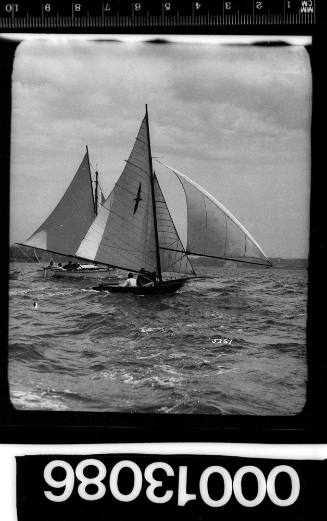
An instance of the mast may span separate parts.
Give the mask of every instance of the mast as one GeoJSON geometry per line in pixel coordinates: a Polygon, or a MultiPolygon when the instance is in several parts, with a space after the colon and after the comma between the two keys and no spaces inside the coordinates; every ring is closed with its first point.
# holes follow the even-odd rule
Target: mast
{"type": "Polygon", "coordinates": [[[89,157],[88,147],[86,144],[86,152],[88,164],[89,174],[90,179],[91,187],[93,202],[94,211],[95,217],[97,214],[97,208],[93,191],[92,181],[91,172],[90,162],[89,157]]]}
{"type": "Polygon", "coordinates": [[[154,221],[155,240],[156,252],[157,268],[159,281],[162,282],[162,277],[159,246],[158,232],[157,221],[156,208],[154,188],[154,177],[152,161],[151,149],[150,138],[149,123],[147,105],[146,103],[146,120],[148,139],[148,153],[149,159],[150,177],[150,181],[152,200],[153,217],[154,221]]]}
{"type": "Polygon", "coordinates": [[[95,174],[95,191],[94,195],[95,203],[95,214],[97,217],[98,211],[98,177],[98,171],[96,171],[95,174]]]}

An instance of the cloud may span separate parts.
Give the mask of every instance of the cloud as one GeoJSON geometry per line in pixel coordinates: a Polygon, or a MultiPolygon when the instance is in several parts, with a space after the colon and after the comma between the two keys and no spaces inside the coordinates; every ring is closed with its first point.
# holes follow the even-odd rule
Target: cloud
{"type": "MultiPolygon", "coordinates": [[[[67,40],[24,41],[17,50],[13,78],[12,188],[14,201],[12,227],[16,237],[21,240],[35,228],[55,204],[72,177],[84,153],[85,145],[89,146],[92,164],[98,164],[105,189],[109,191],[122,170],[131,148],[144,112],[145,102],[149,105],[151,137],[153,155],[164,156],[167,162],[193,175],[196,181],[204,181],[216,197],[225,192],[227,199],[233,191],[232,203],[246,220],[252,218],[250,210],[259,197],[251,188],[261,175],[260,200],[270,202],[271,180],[278,179],[284,187],[275,196],[274,210],[267,220],[264,208],[258,210],[258,223],[252,233],[261,235],[260,227],[270,227],[275,215],[289,215],[286,201],[279,194],[290,192],[297,175],[309,182],[309,130],[311,103],[311,74],[306,50],[298,47],[265,48],[246,46],[216,46],[172,44],[168,45],[73,41],[67,40]],[[38,208],[28,211],[27,201],[32,202],[37,190],[42,192],[38,197],[38,208]],[[25,199],[21,189],[25,185],[25,199]]],[[[308,188],[304,190],[302,185],[301,198],[291,203],[295,215],[304,211],[308,188]]],[[[299,225],[292,222],[289,230],[295,229],[301,245],[306,241],[307,227],[300,238],[299,225]]],[[[277,252],[285,246],[282,237],[272,239],[272,249],[277,252]]]]}

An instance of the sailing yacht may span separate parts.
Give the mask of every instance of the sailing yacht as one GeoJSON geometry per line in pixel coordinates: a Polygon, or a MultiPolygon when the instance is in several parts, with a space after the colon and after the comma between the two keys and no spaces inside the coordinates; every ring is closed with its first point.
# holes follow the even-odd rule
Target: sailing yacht
{"type": "MultiPolygon", "coordinates": [[[[94,275],[94,271],[108,275],[106,271],[110,267],[137,273],[145,271],[154,274],[154,284],[150,286],[125,287],[113,282],[99,284],[93,289],[118,293],[152,294],[171,293],[181,288],[186,281],[197,276],[190,256],[204,257],[265,266],[270,267],[271,263],[257,242],[232,213],[201,186],[176,169],[158,160],[181,184],[186,201],[187,213],[187,243],[185,248],[180,238],[154,170],[151,148],[148,111],[146,105],[146,111],[129,157],[123,170],[108,198],[99,205],[93,193],[88,150],[71,184],[55,209],[24,245],[70,256],[92,263],[81,267],[85,274],[94,275]],[[98,269],[98,264],[108,267],[98,269]]],[[[51,269],[51,275],[62,276],[63,270],[51,269]]],[[[79,275],[76,269],[75,276],[79,275]]]]}
{"type": "Polygon", "coordinates": [[[271,267],[271,263],[259,245],[242,224],[218,201],[202,187],[177,170],[161,162],[180,182],[186,199],[187,211],[187,244],[184,248],[171,215],[157,177],[153,169],[153,161],[151,150],[148,110],[146,105],[146,112],[137,135],[134,145],[122,173],[79,246],[76,252],[77,257],[109,265],[136,273],[144,270],[155,274],[155,282],[153,286],[136,287],[125,287],[114,284],[101,284],[93,288],[102,291],[143,294],[157,294],[174,292],[183,286],[184,282],[197,276],[190,257],[193,255],[271,267]]]}
{"type": "MultiPolygon", "coordinates": [[[[86,152],[78,169],[68,188],[53,211],[32,235],[24,243],[17,243],[22,246],[26,246],[69,257],[76,257],[76,252],[81,242],[98,213],[99,206],[104,202],[104,196],[99,186],[98,171],[95,172],[95,182],[92,181],[88,147],[86,147],[86,152]]],[[[45,277],[82,279],[87,278],[105,278],[109,276],[109,268],[107,264],[103,266],[88,263],[80,266],[76,269],[66,269],[52,265],[43,268],[45,277]]]]}

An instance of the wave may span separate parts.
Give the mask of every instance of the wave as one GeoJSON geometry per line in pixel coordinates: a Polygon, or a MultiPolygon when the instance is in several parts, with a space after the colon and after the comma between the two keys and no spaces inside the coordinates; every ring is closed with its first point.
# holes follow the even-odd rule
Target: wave
{"type": "Polygon", "coordinates": [[[11,394],[21,408],[61,410],[79,410],[203,414],[255,414],[258,410],[266,414],[292,410],[303,397],[305,386],[306,350],[305,346],[306,300],[305,285],[299,289],[305,279],[301,273],[266,270],[221,270],[215,279],[201,279],[187,283],[179,294],[154,298],[113,295],[96,291],[80,282],[29,279],[10,285],[9,370],[11,388],[19,394],[11,394]],[[233,340],[231,344],[212,343],[215,338],[227,338],[233,340]],[[33,300],[39,302],[38,310],[33,309],[33,300]],[[285,382],[292,382],[292,388],[286,387],[285,382]]]}

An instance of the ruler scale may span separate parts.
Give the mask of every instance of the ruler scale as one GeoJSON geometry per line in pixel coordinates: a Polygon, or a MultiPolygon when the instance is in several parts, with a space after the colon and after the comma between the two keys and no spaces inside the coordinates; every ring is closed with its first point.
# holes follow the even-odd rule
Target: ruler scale
{"type": "Polygon", "coordinates": [[[155,0],[126,1],[110,0],[104,2],[97,0],[81,0],[72,2],[56,0],[43,1],[33,0],[18,0],[14,2],[8,2],[0,0],[0,30],[5,29],[11,31],[22,29],[27,31],[53,29],[67,30],[74,29],[107,29],[114,30],[124,28],[136,29],[141,28],[153,29],[158,28],[176,29],[185,28],[213,28],[223,26],[261,26],[265,25],[276,26],[309,26],[316,23],[316,0],[204,0],[184,2],[177,0],[156,2],[155,0]]]}

